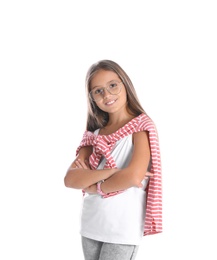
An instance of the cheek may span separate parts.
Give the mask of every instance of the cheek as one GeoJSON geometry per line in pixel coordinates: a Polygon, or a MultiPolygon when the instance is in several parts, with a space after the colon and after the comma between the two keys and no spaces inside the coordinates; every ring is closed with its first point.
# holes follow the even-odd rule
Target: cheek
{"type": "Polygon", "coordinates": [[[122,95],[121,94],[122,100],[123,100],[127,102],[128,99],[127,94],[125,89],[124,88],[122,95]]]}
{"type": "Polygon", "coordinates": [[[102,101],[98,101],[100,102],[95,102],[95,105],[96,107],[101,109],[103,105],[102,101]]]}

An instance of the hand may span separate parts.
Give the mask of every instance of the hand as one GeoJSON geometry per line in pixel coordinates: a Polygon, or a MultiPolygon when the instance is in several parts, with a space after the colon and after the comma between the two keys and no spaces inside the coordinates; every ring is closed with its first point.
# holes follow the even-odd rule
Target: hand
{"type": "MultiPolygon", "coordinates": [[[[153,173],[149,172],[146,172],[144,179],[148,179],[153,176],[153,173]]],[[[143,184],[141,183],[137,186],[140,188],[144,187],[143,186],[143,184]]]]}
{"type": "Polygon", "coordinates": [[[153,176],[153,173],[147,171],[145,175],[145,179],[149,179],[148,178],[153,176]]]}
{"type": "Polygon", "coordinates": [[[73,163],[75,164],[75,168],[76,168],[91,169],[89,164],[88,160],[82,161],[84,160],[78,159],[73,163]]]}

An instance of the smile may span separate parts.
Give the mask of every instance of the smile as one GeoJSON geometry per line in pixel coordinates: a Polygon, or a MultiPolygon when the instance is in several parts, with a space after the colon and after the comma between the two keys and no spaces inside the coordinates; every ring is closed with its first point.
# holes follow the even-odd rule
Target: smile
{"type": "Polygon", "coordinates": [[[105,103],[105,105],[111,105],[116,102],[116,100],[112,100],[110,101],[105,103]]]}

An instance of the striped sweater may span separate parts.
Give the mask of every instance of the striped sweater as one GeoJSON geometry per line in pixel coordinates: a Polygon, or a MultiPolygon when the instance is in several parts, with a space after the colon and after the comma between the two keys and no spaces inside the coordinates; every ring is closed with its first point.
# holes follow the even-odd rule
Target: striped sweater
{"type": "MultiPolygon", "coordinates": [[[[116,164],[110,153],[112,150],[116,142],[122,138],[135,132],[143,131],[147,131],[149,135],[150,148],[151,152],[151,165],[150,172],[154,174],[150,178],[149,183],[146,189],[147,194],[146,211],[145,221],[144,228],[144,236],[152,234],[161,233],[162,231],[162,189],[161,166],[161,161],[159,145],[159,141],[157,131],[153,122],[146,114],[141,114],[134,118],[125,125],[119,129],[115,132],[109,135],[96,135],[89,131],[85,131],[83,138],[79,146],[76,151],[76,155],[78,154],[81,147],[86,146],[93,146],[93,152],[89,158],[89,163],[92,169],[97,169],[101,158],[103,155],[106,159],[106,163],[104,168],[117,168],[116,164]]],[[[124,191],[118,191],[116,192],[112,192],[104,196],[104,198],[116,195],[124,191]]]]}

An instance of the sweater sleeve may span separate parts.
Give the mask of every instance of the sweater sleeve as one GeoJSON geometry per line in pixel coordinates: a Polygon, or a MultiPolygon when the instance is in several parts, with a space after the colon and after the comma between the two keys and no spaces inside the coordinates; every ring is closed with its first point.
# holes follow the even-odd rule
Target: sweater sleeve
{"type": "Polygon", "coordinates": [[[148,120],[141,123],[140,128],[149,132],[149,138],[151,153],[151,168],[150,170],[153,174],[149,181],[149,183],[146,189],[147,194],[146,209],[146,213],[144,229],[144,235],[148,235],[160,233],[162,232],[162,179],[161,158],[160,151],[158,134],[155,126],[152,120],[148,120]]]}
{"type": "Polygon", "coordinates": [[[77,156],[81,148],[87,146],[92,146],[93,144],[93,137],[94,139],[93,135],[94,135],[93,133],[89,131],[85,131],[83,135],[82,139],[79,145],[76,150],[76,156],[77,156]]]}

